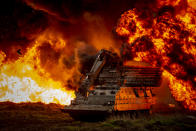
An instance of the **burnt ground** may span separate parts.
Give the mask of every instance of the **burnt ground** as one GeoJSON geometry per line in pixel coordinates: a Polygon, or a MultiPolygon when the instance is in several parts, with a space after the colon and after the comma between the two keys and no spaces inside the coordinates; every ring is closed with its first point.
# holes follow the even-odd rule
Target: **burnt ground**
{"type": "Polygon", "coordinates": [[[132,130],[136,131],[145,130],[167,130],[173,131],[196,130],[196,117],[195,113],[185,112],[171,112],[166,114],[160,113],[153,114],[150,116],[142,116],[137,117],[133,114],[131,118],[125,115],[117,116],[112,116],[106,119],[105,121],[93,122],[76,121],[71,118],[67,113],[63,113],[60,109],[64,107],[63,106],[55,104],[31,103],[23,103],[17,104],[9,102],[0,102],[0,131],[13,130],[47,130],[51,131],[56,130],[63,130],[67,131],[76,130],[86,130],[91,131],[91,130],[95,131],[104,130],[132,130]]]}

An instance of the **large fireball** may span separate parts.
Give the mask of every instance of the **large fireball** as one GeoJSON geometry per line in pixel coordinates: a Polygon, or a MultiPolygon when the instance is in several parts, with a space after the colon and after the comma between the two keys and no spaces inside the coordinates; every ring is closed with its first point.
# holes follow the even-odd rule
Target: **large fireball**
{"type": "Polygon", "coordinates": [[[169,86],[172,94],[174,98],[178,101],[182,102],[185,108],[192,110],[196,110],[196,70],[196,42],[195,7],[191,5],[191,1],[178,0],[176,1],[166,0],[168,1],[157,1],[156,9],[155,7],[150,10],[146,10],[142,11],[138,9],[129,10],[122,15],[116,29],[117,34],[127,43],[126,49],[127,59],[133,59],[139,61],[145,61],[152,64],[154,66],[160,66],[163,70],[163,76],[169,80],[169,86]]]}

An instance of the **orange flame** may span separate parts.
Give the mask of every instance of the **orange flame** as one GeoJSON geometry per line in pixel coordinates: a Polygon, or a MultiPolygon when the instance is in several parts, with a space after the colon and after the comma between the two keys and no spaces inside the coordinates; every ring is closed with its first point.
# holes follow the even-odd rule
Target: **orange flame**
{"type": "MultiPolygon", "coordinates": [[[[18,60],[14,61],[9,61],[9,60],[5,62],[4,60],[6,56],[4,52],[0,51],[0,102],[6,101],[10,101],[18,103],[23,102],[36,102],[51,103],[55,103],[59,104],[66,105],[70,104],[70,102],[75,96],[73,91],[67,90],[63,82],[59,80],[54,80],[51,75],[45,70],[49,68],[52,70],[56,69],[56,74],[62,73],[62,76],[65,81],[75,72],[77,67],[72,68],[68,70],[68,69],[64,68],[62,64],[55,63],[56,67],[45,67],[44,66],[41,60],[41,52],[39,48],[45,44],[46,42],[49,43],[52,48],[56,51],[60,50],[66,47],[66,42],[60,34],[55,34],[48,30],[47,30],[35,40],[31,47],[28,47],[27,52],[22,56],[20,56],[18,60]]],[[[51,60],[49,56],[44,58],[51,60]]],[[[53,65],[46,61],[49,66],[53,65]]]]}
{"type": "Polygon", "coordinates": [[[132,58],[137,61],[145,61],[155,66],[160,66],[164,70],[162,75],[169,79],[170,84],[169,85],[172,94],[174,98],[178,101],[182,102],[185,108],[192,110],[196,110],[196,93],[194,83],[196,78],[193,72],[189,74],[190,70],[194,70],[196,66],[195,62],[196,60],[196,44],[195,46],[196,38],[196,26],[195,24],[196,18],[194,14],[195,10],[195,6],[190,3],[196,3],[190,0],[165,0],[163,1],[158,1],[157,3],[158,11],[153,12],[151,11],[145,12],[146,17],[141,17],[141,12],[138,12],[137,9],[130,10],[121,15],[121,18],[117,26],[116,30],[117,34],[126,40],[130,47],[130,52],[132,52],[132,58]],[[162,9],[167,9],[170,11],[158,12],[162,9]]]}
{"type": "Polygon", "coordinates": [[[191,87],[190,83],[182,80],[179,80],[173,76],[173,75],[166,71],[165,72],[164,70],[163,75],[165,78],[169,78],[170,85],[170,89],[175,99],[178,101],[184,102],[185,109],[186,108],[190,108],[188,109],[195,110],[196,108],[195,100],[196,98],[196,91],[191,87]]]}

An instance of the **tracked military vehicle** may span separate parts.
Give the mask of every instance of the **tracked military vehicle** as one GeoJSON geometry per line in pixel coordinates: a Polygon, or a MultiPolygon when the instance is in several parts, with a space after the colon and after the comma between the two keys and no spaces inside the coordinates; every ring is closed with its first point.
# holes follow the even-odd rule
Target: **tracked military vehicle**
{"type": "Polygon", "coordinates": [[[120,57],[116,54],[106,50],[101,50],[97,55],[96,59],[89,73],[87,73],[85,78],[83,79],[79,88],[76,92],[76,99],[72,100],[70,105],[65,107],[62,111],[69,113],[73,117],[79,119],[87,118],[87,116],[96,117],[102,117],[115,112],[143,111],[150,111],[152,105],[155,104],[155,94],[153,94],[153,88],[159,87],[161,82],[161,72],[159,68],[153,67],[145,63],[132,61],[132,64],[128,66],[123,65],[123,62],[120,57]]]}

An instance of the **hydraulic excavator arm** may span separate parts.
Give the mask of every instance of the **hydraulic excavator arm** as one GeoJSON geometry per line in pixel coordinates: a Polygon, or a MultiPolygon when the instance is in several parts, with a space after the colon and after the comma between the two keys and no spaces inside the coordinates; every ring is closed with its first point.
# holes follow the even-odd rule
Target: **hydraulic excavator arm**
{"type": "Polygon", "coordinates": [[[93,85],[96,78],[105,64],[107,60],[107,56],[108,57],[111,55],[110,52],[102,49],[97,55],[96,60],[95,60],[91,69],[89,73],[87,73],[85,78],[82,82],[79,88],[77,93],[79,93],[81,95],[86,97],[87,96],[87,92],[89,92],[89,88],[93,85]]]}

